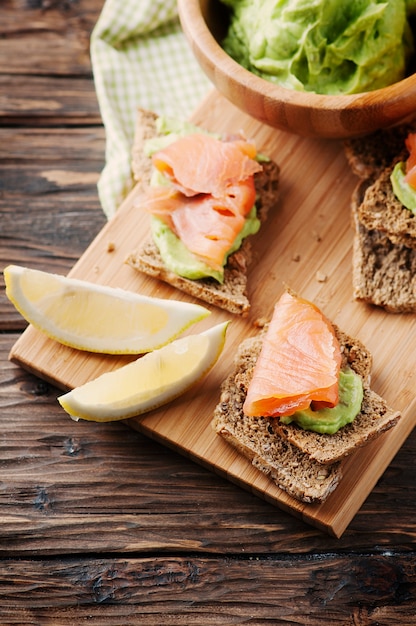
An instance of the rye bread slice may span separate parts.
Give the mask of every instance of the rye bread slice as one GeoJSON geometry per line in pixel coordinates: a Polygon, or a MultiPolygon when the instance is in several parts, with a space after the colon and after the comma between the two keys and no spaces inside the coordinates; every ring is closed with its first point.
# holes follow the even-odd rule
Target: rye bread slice
{"type": "Polygon", "coordinates": [[[212,424],[215,431],[223,438],[232,445],[258,469],[267,475],[281,489],[298,500],[308,503],[323,502],[336,487],[342,476],[341,463],[325,466],[311,459],[279,434],[275,429],[275,420],[264,417],[250,417],[245,415],[242,409],[246,394],[246,379],[254,366],[261,343],[261,335],[244,340],[238,349],[234,362],[234,369],[222,384],[220,399],[215,409],[212,424]]]}
{"type": "Polygon", "coordinates": [[[242,409],[247,389],[257,357],[260,351],[264,331],[255,337],[245,340],[240,346],[234,362],[234,370],[222,385],[220,399],[213,416],[213,427],[217,433],[235,447],[259,469],[268,475],[282,489],[294,497],[305,502],[324,501],[336,487],[342,476],[341,460],[391,427],[398,421],[400,414],[390,409],[383,399],[369,389],[372,357],[360,341],[351,338],[336,328],[337,335],[343,349],[343,364],[348,363],[362,377],[364,386],[364,399],[361,412],[351,425],[345,427],[332,436],[305,431],[295,425],[283,425],[275,418],[245,416],[242,409]]]}
{"type": "Polygon", "coordinates": [[[415,279],[416,257],[416,216],[403,206],[393,193],[390,176],[396,162],[406,160],[408,155],[404,142],[408,132],[416,132],[416,119],[414,121],[385,130],[381,130],[369,136],[349,140],[344,143],[346,157],[353,171],[362,179],[354,191],[351,203],[352,221],[354,232],[353,244],[352,277],[354,297],[367,303],[379,306],[392,313],[410,313],[416,311],[416,286],[415,279]]]}
{"type": "Polygon", "coordinates": [[[352,202],[352,214],[354,226],[353,249],[352,263],[353,269],[352,273],[353,295],[358,300],[381,307],[391,313],[416,313],[416,248],[393,243],[387,234],[380,230],[366,228],[360,221],[357,209],[360,205],[364,183],[359,184],[355,190],[352,202]]]}
{"type": "Polygon", "coordinates": [[[147,141],[157,136],[157,116],[154,112],[139,108],[137,111],[135,133],[131,156],[132,158],[132,171],[134,179],[142,192],[144,192],[148,186],[150,181],[152,170],[152,164],[151,159],[144,153],[144,146],[147,141]]]}
{"type": "Polygon", "coordinates": [[[392,243],[406,246],[410,248],[416,248],[416,215],[407,209],[396,197],[393,191],[390,178],[394,165],[382,169],[374,181],[370,180],[363,183],[355,195],[355,210],[358,221],[368,230],[376,230],[386,234],[392,243]],[[360,198],[360,202],[356,201],[360,198]]]}
{"type": "Polygon", "coordinates": [[[348,139],[344,141],[344,150],[348,164],[356,175],[363,179],[374,177],[385,168],[391,165],[393,161],[400,160],[407,158],[407,152],[404,145],[404,141],[408,133],[416,131],[416,121],[385,129],[379,130],[372,134],[361,137],[348,139]]]}
{"type": "MultiPolygon", "coordinates": [[[[138,249],[130,253],[126,260],[129,265],[139,271],[163,281],[190,295],[235,314],[246,316],[250,308],[247,271],[252,259],[252,249],[250,237],[246,238],[239,250],[230,256],[224,274],[224,282],[220,284],[212,278],[192,280],[179,276],[167,268],[164,264],[158,249],[151,237],[138,249]]],[[[143,145],[146,140],[156,135],[156,115],[139,109],[137,126],[133,151],[133,170],[135,178],[143,190],[149,183],[151,171],[151,160],[143,153],[143,145]]],[[[265,161],[263,165],[263,170],[255,175],[255,184],[258,198],[256,202],[258,216],[262,225],[267,218],[269,210],[274,209],[278,200],[280,168],[274,161],[265,161]]]]}

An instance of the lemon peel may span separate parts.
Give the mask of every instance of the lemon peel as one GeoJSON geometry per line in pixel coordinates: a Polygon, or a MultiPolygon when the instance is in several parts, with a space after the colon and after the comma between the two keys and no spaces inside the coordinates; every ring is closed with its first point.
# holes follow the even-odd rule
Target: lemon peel
{"type": "Polygon", "coordinates": [[[229,321],[219,324],[201,333],[180,338],[113,371],[107,372],[59,397],[58,400],[64,410],[75,420],[81,419],[98,422],[105,422],[125,419],[142,414],[157,408],[180,396],[205,377],[217,361],[224,347],[227,329],[229,321]]]}
{"type": "Polygon", "coordinates": [[[190,326],[210,315],[210,311],[201,305],[175,300],[155,298],[123,289],[106,286],[16,265],[9,265],[4,271],[7,297],[26,320],[51,338],[63,344],[80,350],[111,354],[141,354],[158,348],[175,339],[190,326]]]}

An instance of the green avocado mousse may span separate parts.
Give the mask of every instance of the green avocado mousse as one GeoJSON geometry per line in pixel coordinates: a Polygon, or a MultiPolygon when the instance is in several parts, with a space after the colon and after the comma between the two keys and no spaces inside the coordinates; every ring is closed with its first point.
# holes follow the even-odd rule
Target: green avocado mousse
{"type": "Polygon", "coordinates": [[[280,421],[285,424],[295,423],[305,430],[310,430],[318,433],[331,435],[336,433],[341,428],[352,422],[360,412],[363,399],[363,387],[361,377],[350,368],[346,368],[340,371],[339,384],[339,400],[338,404],[331,408],[328,407],[317,410],[310,408],[298,411],[289,416],[281,416],[280,421]]]}
{"type": "Polygon", "coordinates": [[[222,43],[224,50],[236,61],[254,74],[287,88],[331,95],[360,93],[384,87],[404,78],[409,60],[414,50],[413,37],[408,18],[416,12],[415,2],[394,0],[220,0],[230,9],[230,24],[228,32],[222,43]]]}
{"type": "Polygon", "coordinates": [[[409,158],[405,161],[400,161],[395,164],[390,178],[394,194],[404,207],[416,215],[416,133],[409,133],[406,138],[405,143],[409,153],[409,158]]]}
{"type": "Polygon", "coordinates": [[[211,278],[221,284],[224,280],[224,270],[230,255],[240,248],[245,238],[258,232],[261,223],[257,216],[254,173],[262,169],[260,161],[264,159],[244,137],[239,135],[223,139],[217,135],[202,130],[192,124],[160,116],[157,121],[158,136],[147,141],[145,147],[145,154],[152,158],[153,166],[149,192],[142,202],[142,208],[150,213],[150,222],[152,238],[167,269],[180,276],[192,280],[211,278]],[[194,182],[193,173],[197,170],[198,182],[194,182]],[[202,144],[194,150],[195,143],[202,144]]]}
{"type": "MultiPolygon", "coordinates": [[[[156,217],[151,217],[151,232],[153,240],[158,248],[162,259],[165,265],[176,274],[189,279],[194,280],[210,277],[221,283],[224,281],[224,268],[221,270],[215,270],[198,258],[188,250],[181,240],[175,234],[172,230],[156,217]]],[[[229,255],[240,248],[243,239],[249,235],[255,234],[260,229],[260,222],[256,216],[256,209],[255,205],[246,219],[242,230],[235,240],[234,244],[229,250],[224,262],[225,267],[229,255]]]]}

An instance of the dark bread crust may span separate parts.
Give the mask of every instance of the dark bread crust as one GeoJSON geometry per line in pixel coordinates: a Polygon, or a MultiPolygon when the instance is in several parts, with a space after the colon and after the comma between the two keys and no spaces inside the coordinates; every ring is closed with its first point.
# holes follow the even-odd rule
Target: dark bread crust
{"type": "Polygon", "coordinates": [[[141,190],[144,192],[148,186],[151,177],[152,167],[151,159],[146,155],[143,149],[146,142],[157,135],[157,129],[156,125],[158,116],[154,112],[139,108],[137,112],[135,135],[132,150],[132,170],[134,179],[141,190]]]}
{"type": "Polygon", "coordinates": [[[389,166],[395,161],[407,158],[407,152],[404,145],[404,141],[408,133],[416,131],[416,121],[377,131],[369,135],[361,137],[344,140],[344,150],[348,163],[355,174],[363,179],[374,178],[385,168],[389,166]]]}
{"type": "Polygon", "coordinates": [[[242,408],[246,395],[246,386],[256,360],[261,340],[259,336],[242,341],[236,356],[234,369],[222,384],[220,400],[215,410],[212,423],[214,429],[218,434],[232,445],[258,469],[270,477],[277,486],[291,496],[306,503],[323,502],[336,487],[342,477],[341,466],[338,462],[330,466],[324,466],[312,460],[274,430],[274,420],[264,417],[249,417],[245,415],[242,408]]]}
{"type": "Polygon", "coordinates": [[[340,460],[396,424],[401,414],[388,407],[384,400],[370,389],[371,355],[360,341],[352,338],[335,327],[342,349],[343,365],[349,364],[362,378],[364,387],[364,399],[361,412],[351,425],[346,426],[334,435],[324,435],[303,430],[296,425],[283,425],[275,418],[245,416],[242,408],[255,363],[261,348],[263,332],[242,342],[235,358],[233,371],[222,385],[220,400],[215,410],[212,423],[215,431],[233,445],[257,467],[269,475],[276,484],[292,496],[305,502],[324,501],[335,488],[342,476],[340,460]]]}
{"type": "MultiPolygon", "coordinates": [[[[150,238],[140,249],[134,251],[127,257],[126,262],[137,270],[166,282],[176,288],[208,303],[239,315],[246,316],[251,308],[247,288],[247,271],[252,259],[251,237],[244,240],[240,249],[230,256],[224,274],[224,283],[220,284],[212,278],[193,280],[184,278],[167,269],[163,262],[157,247],[150,238]]],[[[133,169],[135,177],[143,191],[149,183],[151,170],[151,161],[143,154],[143,142],[156,134],[156,115],[139,109],[136,136],[133,151],[133,169]]],[[[255,175],[255,183],[257,195],[256,206],[259,219],[262,224],[266,221],[269,211],[276,206],[278,198],[280,169],[278,165],[272,161],[262,162],[263,170],[255,175]]]]}
{"type": "Polygon", "coordinates": [[[406,246],[410,248],[416,248],[416,216],[401,204],[394,194],[390,180],[393,169],[393,165],[383,169],[375,179],[364,182],[361,188],[362,198],[360,203],[356,203],[356,216],[360,223],[368,230],[377,230],[385,233],[392,243],[406,246]]]}
{"type": "Polygon", "coordinates": [[[416,132],[416,120],[385,130],[381,130],[369,136],[346,141],[344,145],[347,160],[353,170],[361,179],[353,194],[352,201],[352,225],[354,230],[353,249],[353,268],[352,277],[354,297],[367,303],[382,307],[387,311],[393,313],[411,313],[416,311],[416,216],[402,205],[393,193],[390,176],[396,163],[407,159],[408,153],[404,143],[406,137],[409,132],[416,132]]]}
{"type": "Polygon", "coordinates": [[[354,223],[353,256],[353,265],[352,280],[354,297],[369,304],[379,306],[391,313],[414,313],[416,309],[416,248],[393,242],[383,230],[367,229],[359,219],[357,208],[362,192],[361,187],[365,186],[365,181],[356,188],[352,203],[352,215],[354,223]]]}

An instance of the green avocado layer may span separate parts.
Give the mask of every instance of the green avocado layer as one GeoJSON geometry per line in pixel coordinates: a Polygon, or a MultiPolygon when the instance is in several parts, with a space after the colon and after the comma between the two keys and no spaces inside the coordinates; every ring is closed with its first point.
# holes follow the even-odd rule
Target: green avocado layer
{"type": "Polygon", "coordinates": [[[405,172],[405,162],[400,162],[395,165],[390,178],[392,185],[393,191],[398,200],[409,210],[416,215],[416,190],[411,187],[405,180],[406,173],[405,172]]]}
{"type": "MultiPolygon", "coordinates": [[[[182,242],[165,223],[156,217],[152,216],[151,221],[151,229],[153,240],[157,247],[164,263],[168,268],[176,274],[189,279],[193,280],[210,277],[222,284],[224,277],[224,272],[215,270],[200,260],[190,251],[186,247],[182,242]]],[[[242,240],[247,236],[256,233],[260,227],[260,222],[256,216],[256,210],[254,206],[250,213],[246,218],[245,223],[242,230],[237,237],[232,248],[228,252],[227,257],[241,246],[242,240]]]]}
{"type": "Polygon", "coordinates": [[[304,429],[324,434],[334,434],[341,428],[347,424],[352,422],[360,412],[363,399],[363,387],[361,377],[348,367],[340,372],[339,387],[339,402],[334,408],[323,408],[315,411],[309,408],[305,410],[295,412],[293,415],[280,417],[281,423],[288,424],[295,422],[304,429]]]}

